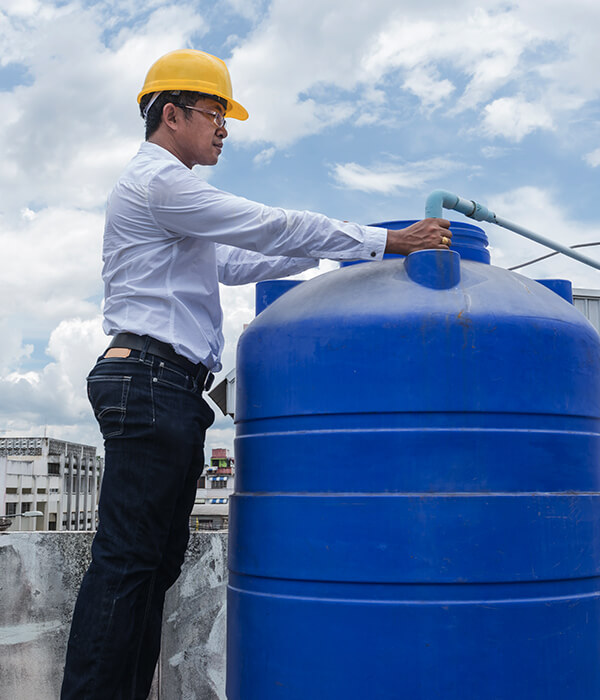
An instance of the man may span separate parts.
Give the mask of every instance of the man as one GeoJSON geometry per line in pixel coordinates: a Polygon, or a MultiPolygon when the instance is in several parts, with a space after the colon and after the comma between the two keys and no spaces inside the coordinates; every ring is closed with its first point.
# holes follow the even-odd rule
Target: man
{"type": "Polygon", "coordinates": [[[99,507],[99,527],[92,546],[92,562],[82,584],[73,618],[61,698],[66,699],[144,699],[148,695],[159,651],[163,603],[166,591],[177,579],[187,546],[189,517],[203,463],[204,435],[215,416],[201,394],[211,373],[219,370],[223,342],[218,283],[239,284],[292,274],[317,265],[320,258],[380,260],[384,252],[407,254],[420,248],[447,248],[451,237],[448,220],[430,219],[396,232],[332,220],[323,215],[272,208],[215,189],[191,173],[193,165],[216,165],[227,136],[225,116],[245,120],[248,112],[233,99],[228,69],[221,60],[200,51],[182,50],[163,55],[151,68],[138,98],[146,126],[146,141],[122,174],[108,201],[103,254],[105,290],[104,331],[115,338],[88,376],[88,394],[105,440],[105,472],[99,507]]]}

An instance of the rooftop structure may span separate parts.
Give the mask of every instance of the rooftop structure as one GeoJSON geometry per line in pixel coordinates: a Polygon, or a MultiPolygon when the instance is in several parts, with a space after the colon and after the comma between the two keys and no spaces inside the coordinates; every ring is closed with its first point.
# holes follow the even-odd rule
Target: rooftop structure
{"type": "Polygon", "coordinates": [[[191,518],[191,526],[193,530],[208,529],[220,529],[228,526],[229,498],[234,489],[235,473],[234,459],[229,454],[228,450],[224,448],[214,448],[211,455],[210,462],[205,468],[198,484],[195,503],[191,518]]]}
{"type": "Polygon", "coordinates": [[[103,469],[103,460],[96,456],[96,447],[44,437],[13,437],[0,439],[0,517],[4,516],[0,527],[15,530],[95,530],[97,523],[97,504],[103,469]],[[27,513],[39,513],[39,516],[25,517],[27,513]]]}

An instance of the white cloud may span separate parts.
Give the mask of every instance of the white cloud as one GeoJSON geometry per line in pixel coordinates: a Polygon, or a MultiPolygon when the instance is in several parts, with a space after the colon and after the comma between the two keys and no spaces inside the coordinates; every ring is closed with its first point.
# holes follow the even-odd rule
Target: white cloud
{"type": "Polygon", "coordinates": [[[11,372],[0,379],[0,422],[14,432],[33,431],[38,434],[42,426],[60,426],[58,437],[65,439],[65,426],[70,426],[72,434],[94,435],[96,440],[92,444],[100,444],[99,434],[92,429],[94,420],[86,395],[85,379],[95,360],[107,343],[101,327],[100,317],[85,321],[74,319],[62,321],[53,331],[50,337],[47,352],[52,359],[41,371],[11,372]]]}
{"type": "Polygon", "coordinates": [[[585,155],[584,160],[592,167],[596,167],[600,166],[600,147],[590,152],[585,155]]]}
{"type": "MultiPolygon", "coordinates": [[[[362,108],[376,91],[388,98],[376,104],[379,111],[398,103],[398,83],[407,92],[416,96],[425,112],[444,109],[450,116],[477,109],[472,116],[483,120],[484,135],[517,141],[534,129],[553,129],[559,120],[566,121],[576,116],[580,107],[598,96],[599,88],[592,69],[600,60],[600,49],[588,30],[599,11],[586,0],[575,0],[567,9],[552,1],[561,21],[557,21],[545,4],[503,5],[488,0],[477,4],[464,0],[450,8],[442,3],[404,3],[401,9],[391,1],[382,0],[349,6],[341,0],[326,3],[274,0],[269,12],[248,39],[240,41],[229,62],[237,96],[250,110],[251,120],[233,131],[236,139],[246,142],[263,141],[282,148],[304,137],[345,121],[363,120],[362,108]],[[509,106],[516,124],[503,126],[509,106]],[[568,77],[585,75],[574,81],[568,77]]],[[[376,123],[382,116],[375,114],[370,118],[376,123]]]]}
{"type": "Polygon", "coordinates": [[[23,17],[33,16],[38,13],[41,8],[39,0],[20,0],[18,3],[13,0],[0,0],[0,10],[10,16],[23,17]]]}
{"type": "Polygon", "coordinates": [[[499,158],[505,156],[510,152],[507,148],[503,147],[491,146],[485,146],[480,150],[483,156],[488,159],[492,159],[499,158]]]}
{"type": "Polygon", "coordinates": [[[225,0],[225,3],[231,7],[236,13],[250,20],[255,20],[259,17],[261,10],[263,10],[266,4],[265,0],[225,0]]]}
{"type": "Polygon", "coordinates": [[[192,5],[159,7],[147,17],[121,29],[105,44],[104,23],[110,7],[100,3],[85,9],[74,3],[57,8],[50,6],[48,16],[38,15],[29,17],[25,25],[18,21],[10,21],[2,33],[15,61],[27,69],[31,82],[0,94],[0,104],[5,120],[0,140],[5,166],[0,169],[0,186],[13,205],[29,206],[33,200],[38,208],[49,203],[83,207],[102,207],[108,189],[143,137],[143,126],[135,100],[148,68],[156,58],[174,48],[187,45],[191,36],[206,30],[205,21],[192,5]]]}
{"type": "Polygon", "coordinates": [[[514,142],[519,142],[527,135],[539,129],[552,130],[554,126],[551,116],[542,104],[531,104],[521,97],[510,98],[506,97],[497,100],[486,106],[484,112],[483,129],[485,133],[493,137],[500,136],[514,142]]]}
{"type": "Polygon", "coordinates": [[[404,87],[419,98],[423,106],[427,109],[431,109],[439,107],[454,91],[455,87],[449,80],[445,79],[440,80],[436,75],[437,71],[430,70],[420,67],[412,71],[408,76],[404,82],[404,87]]]}
{"type": "Polygon", "coordinates": [[[402,189],[413,189],[420,188],[430,181],[435,180],[461,167],[461,164],[441,158],[436,158],[428,160],[401,165],[395,164],[385,164],[368,168],[355,163],[338,164],[334,166],[333,171],[334,178],[340,185],[349,189],[387,194],[391,194],[402,189]]]}
{"type": "Polygon", "coordinates": [[[254,165],[259,166],[263,166],[268,165],[271,161],[277,150],[273,147],[270,147],[259,152],[253,159],[254,165]]]}
{"type": "Polygon", "coordinates": [[[0,242],[5,263],[0,280],[0,318],[22,314],[48,330],[67,315],[78,315],[89,316],[97,313],[97,304],[85,300],[101,293],[101,241],[103,222],[102,214],[56,208],[42,210],[33,216],[29,214],[14,226],[4,228],[0,223],[0,242]]]}
{"type": "Polygon", "coordinates": [[[370,52],[363,61],[366,74],[374,81],[379,81],[392,70],[402,70],[418,79],[418,75],[435,70],[443,74],[451,70],[457,70],[469,80],[457,108],[466,109],[484,100],[494,89],[515,78],[515,71],[524,50],[542,37],[538,31],[524,25],[518,18],[518,11],[513,7],[500,12],[493,8],[494,3],[484,3],[474,8],[471,3],[464,2],[450,9],[434,8],[434,12],[405,13],[403,9],[390,15],[390,21],[372,43],[370,52]]]}
{"type": "Polygon", "coordinates": [[[2,339],[0,346],[0,376],[8,374],[24,360],[30,356],[33,350],[33,345],[23,345],[22,335],[19,329],[15,329],[9,318],[0,318],[0,336],[2,339]]]}
{"type": "Polygon", "coordinates": [[[374,0],[370,3],[348,3],[338,0],[324,4],[315,0],[297,1],[273,0],[269,13],[248,40],[240,43],[228,63],[232,74],[235,95],[249,110],[251,119],[232,134],[245,142],[264,141],[280,146],[285,146],[307,135],[316,133],[348,119],[357,112],[354,98],[350,101],[343,91],[353,91],[360,79],[360,63],[373,35],[384,26],[392,5],[389,0],[374,0]]]}

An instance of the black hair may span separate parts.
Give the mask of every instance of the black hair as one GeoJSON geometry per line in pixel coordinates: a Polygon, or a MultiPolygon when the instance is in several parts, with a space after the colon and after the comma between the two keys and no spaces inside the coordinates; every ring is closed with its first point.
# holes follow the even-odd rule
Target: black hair
{"type": "MultiPolygon", "coordinates": [[[[160,125],[164,106],[169,103],[176,105],[193,106],[201,97],[207,97],[217,101],[227,110],[227,102],[224,98],[214,95],[192,91],[163,91],[153,103],[146,115],[144,113],[148,104],[155,93],[150,93],[143,96],[140,102],[140,114],[145,120],[145,139],[148,140],[160,125]]],[[[183,110],[186,119],[190,119],[191,115],[188,114],[189,110],[183,110]]]]}

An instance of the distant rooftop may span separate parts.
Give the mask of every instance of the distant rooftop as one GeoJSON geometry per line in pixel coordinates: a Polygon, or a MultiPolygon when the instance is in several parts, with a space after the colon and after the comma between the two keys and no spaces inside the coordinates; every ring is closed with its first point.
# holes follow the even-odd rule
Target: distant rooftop
{"type": "Polygon", "coordinates": [[[2,437],[0,440],[0,456],[15,455],[28,455],[32,456],[51,455],[64,455],[68,457],[72,454],[81,455],[88,458],[95,458],[97,447],[88,445],[55,439],[50,437],[2,437]]]}

